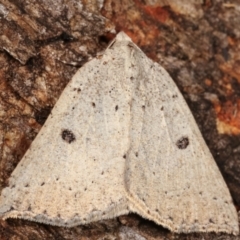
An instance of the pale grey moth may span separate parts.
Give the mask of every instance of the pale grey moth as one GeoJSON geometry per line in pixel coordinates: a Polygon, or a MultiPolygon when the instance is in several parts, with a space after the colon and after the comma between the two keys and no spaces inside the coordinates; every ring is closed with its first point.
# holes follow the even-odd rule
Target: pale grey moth
{"type": "Polygon", "coordinates": [[[115,217],[132,212],[136,213],[175,232],[222,232],[238,234],[238,218],[229,191],[184,99],[173,81],[165,70],[158,64],[146,57],[127,35],[121,32],[102,55],[92,60],[79,69],[65,89],[33,143],[10,177],[9,184],[2,192],[0,200],[0,215],[3,219],[10,218],[21,218],[53,225],[69,227],[115,217]]]}

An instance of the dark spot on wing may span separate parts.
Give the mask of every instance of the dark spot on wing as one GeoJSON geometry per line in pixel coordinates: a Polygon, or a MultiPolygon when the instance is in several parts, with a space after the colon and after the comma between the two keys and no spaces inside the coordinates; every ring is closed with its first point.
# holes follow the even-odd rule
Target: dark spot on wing
{"type": "Polygon", "coordinates": [[[118,111],[118,105],[115,106],[115,111],[118,111]]]}
{"type": "Polygon", "coordinates": [[[63,129],[61,136],[62,134],[62,139],[65,141],[70,144],[71,143],[76,140],[75,135],[72,133],[73,132],[67,129],[65,129],[64,131],[63,129]]]}
{"type": "Polygon", "coordinates": [[[186,149],[189,144],[189,140],[188,137],[182,137],[176,142],[176,146],[180,149],[186,149]]]}
{"type": "Polygon", "coordinates": [[[213,221],[214,220],[210,218],[209,221],[209,223],[216,223],[213,221]]]}
{"type": "Polygon", "coordinates": [[[94,102],[93,103],[92,101],[92,105],[95,109],[96,105],[94,102]]]}
{"type": "Polygon", "coordinates": [[[81,92],[81,88],[74,88],[73,90],[78,92],[79,94],[81,92]]]}

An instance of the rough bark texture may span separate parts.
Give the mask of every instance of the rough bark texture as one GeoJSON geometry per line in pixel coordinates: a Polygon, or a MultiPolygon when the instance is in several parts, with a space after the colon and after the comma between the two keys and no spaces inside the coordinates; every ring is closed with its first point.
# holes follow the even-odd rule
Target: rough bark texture
{"type": "MultiPolygon", "coordinates": [[[[240,206],[240,47],[240,1],[208,0],[176,0],[123,0],[119,1],[107,0],[0,0],[0,151],[1,155],[0,168],[0,177],[1,189],[6,185],[9,177],[41,127],[65,86],[79,67],[105,48],[116,32],[123,30],[132,38],[149,57],[158,62],[168,71],[179,87],[190,107],[204,137],[226,181],[237,207],[240,206]]],[[[240,239],[240,238],[224,234],[174,234],[136,215],[132,214],[114,219],[68,229],[15,219],[0,222],[0,239],[137,239],[240,239]]]]}

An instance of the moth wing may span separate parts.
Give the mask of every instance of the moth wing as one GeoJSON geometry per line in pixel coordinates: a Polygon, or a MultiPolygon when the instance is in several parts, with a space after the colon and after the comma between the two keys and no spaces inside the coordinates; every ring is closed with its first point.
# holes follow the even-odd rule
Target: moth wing
{"type": "Polygon", "coordinates": [[[49,117],[23,158],[10,177],[9,184],[2,192],[0,200],[0,214],[4,219],[12,217],[22,218],[60,226],[72,226],[117,216],[128,212],[124,186],[124,174],[125,160],[123,156],[129,147],[128,130],[130,118],[130,111],[119,79],[123,78],[124,72],[121,66],[122,59],[115,56],[119,70],[117,75],[112,53],[106,53],[88,63],[79,70],[65,89],[49,117]]]}
{"type": "Polygon", "coordinates": [[[132,102],[132,117],[130,131],[130,146],[126,161],[125,183],[131,205],[131,210],[166,227],[175,232],[187,232],[208,231],[238,233],[238,225],[237,214],[227,187],[211,154],[203,139],[194,119],[184,99],[173,81],[164,69],[146,57],[137,47],[133,46],[134,52],[131,59],[134,73],[139,73],[135,76],[139,85],[135,89],[132,102]]]}

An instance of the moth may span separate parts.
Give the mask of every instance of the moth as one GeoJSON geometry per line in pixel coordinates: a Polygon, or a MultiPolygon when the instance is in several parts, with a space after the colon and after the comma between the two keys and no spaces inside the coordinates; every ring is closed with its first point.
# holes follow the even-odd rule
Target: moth
{"type": "Polygon", "coordinates": [[[53,225],[70,227],[95,221],[112,218],[133,212],[175,232],[222,232],[238,234],[238,218],[229,191],[213,158],[182,95],[168,73],[157,63],[149,59],[131,40],[125,33],[120,32],[102,55],[95,58],[80,68],[66,87],[41,130],[10,177],[9,186],[2,190],[0,201],[0,215],[3,219],[12,218],[21,218],[53,225]]]}

